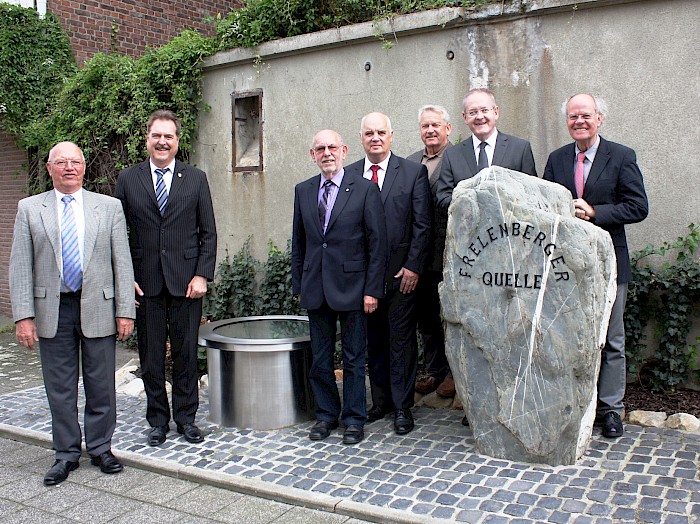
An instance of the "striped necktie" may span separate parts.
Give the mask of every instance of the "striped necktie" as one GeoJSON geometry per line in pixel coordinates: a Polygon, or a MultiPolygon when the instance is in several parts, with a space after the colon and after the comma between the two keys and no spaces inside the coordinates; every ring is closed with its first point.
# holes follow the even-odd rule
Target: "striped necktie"
{"type": "Polygon", "coordinates": [[[61,235],[63,270],[63,278],[64,284],[69,290],[74,292],[81,288],[82,282],[82,271],[76,222],[74,212],[71,203],[74,199],[72,195],[66,195],[61,199],[64,204],[64,207],[61,224],[61,235]]]}
{"type": "Polygon", "coordinates": [[[165,169],[155,169],[155,173],[157,177],[156,184],[156,196],[161,215],[163,215],[167,204],[168,198],[168,194],[164,180],[164,175],[170,170],[167,168],[165,169]]]}
{"type": "Polygon", "coordinates": [[[324,191],[318,205],[320,224],[325,233],[326,216],[329,199],[331,188],[333,184],[332,181],[328,179],[324,181],[323,187],[324,191]]]}

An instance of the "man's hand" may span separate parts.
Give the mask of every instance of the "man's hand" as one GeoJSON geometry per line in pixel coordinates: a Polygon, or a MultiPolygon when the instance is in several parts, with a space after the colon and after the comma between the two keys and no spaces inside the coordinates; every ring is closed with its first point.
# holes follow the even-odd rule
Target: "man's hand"
{"type": "Polygon", "coordinates": [[[594,208],[590,205],[583,199],[574,199],[573,201],[575,209],[575,217],[583,219],[589,221],[593,218],[595,218],[595,212],[594,208]]]}
{"type": "Polygon", "coordinates": [[[400,292],[406,294],[413,292],[415,289],[419,278],[418,274],[404,267],[393,277],[396,278],[401,278],[400,292]]]}
{"type": "Polygon", "coordinates": [[[364,312],[367,314],[373,313],[377,309],[378,305],[378,299],[374,297],[365,295],[363,298],[364,302],[364,312]]]}
{"type": "Polygon", "coordinates": [[[31,350],[35,349],[34,345],[38,340],[35,322],[30,318],[20,320],[16,324],[16,341],[22,346],[31,350]]]}
{"type": "MultiPolygon", "coordinates": [[[[137,296],[143,296],[144,294],[137,282],[134,282],[135,292],[137,296]]],[[[135,299],[135,306],[138,308],[140,304],[138,300],[135,299]]]]}
{"type": "Polygon", "coordinates": [[[198,299],[204,296],[207,290],[207,280],[203,276],[195,275],[190,282],[187,289],[186,297],[192,299],[198,299]]]}
{"type": "Polygon", "coordinates": [[[116,317],[117,331],[117,339],[123,342],[133,333],[134,325],[134,320],[129,318],[120,317],[116,317]]]}

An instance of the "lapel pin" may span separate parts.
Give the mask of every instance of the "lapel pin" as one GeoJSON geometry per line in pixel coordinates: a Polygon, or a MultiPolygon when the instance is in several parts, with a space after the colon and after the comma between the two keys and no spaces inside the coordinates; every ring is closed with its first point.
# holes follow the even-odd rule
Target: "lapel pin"
{"type": "Polygon", "coordinates": [[[182,178],[182,173],[178,172],[177,175],[178,178],[182,178]]]}
{"type": "Polygon", "coordinates": [[[346,188],[345,191],[348,192],[351,190],[348,188],[346,188]]]}

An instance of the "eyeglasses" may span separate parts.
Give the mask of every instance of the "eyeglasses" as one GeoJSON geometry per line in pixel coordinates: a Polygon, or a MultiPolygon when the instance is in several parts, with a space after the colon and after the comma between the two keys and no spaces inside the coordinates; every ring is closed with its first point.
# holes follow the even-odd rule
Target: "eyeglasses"
{"type": "Polygon", "coordinates": [[[480,114],[486,116],[490,113],[495,110],[495,107],[489,108],[484,107],[486,108],[474,109],[464,112],[464,115],[472,118],[477,116],[480,114]]]}
{"type": "Polygon", "coordinates": [[[567,115],[568,120],[574,122],[578,120],[580,118],[586,121],[594,118],[594,115],[586,113],[582,114],[571,114],[567,115]]]}
{"type": "Polygon", "coordinates": [[[82,160],[58,160],[51,163],[55,166],[60,169],[64,169],[70,165],[71,165],[77,169],[83,166],[86,163],[82,160]]]}
{"type": "Polygon", "coordinates": [[[325,153],[326,149],[332,154],[338,151],[338,149],[342,146],[332,145],[325,145],[323,146],[318,146],[314,148],[314,150],[317,154],[322,155],[325,153]]]}

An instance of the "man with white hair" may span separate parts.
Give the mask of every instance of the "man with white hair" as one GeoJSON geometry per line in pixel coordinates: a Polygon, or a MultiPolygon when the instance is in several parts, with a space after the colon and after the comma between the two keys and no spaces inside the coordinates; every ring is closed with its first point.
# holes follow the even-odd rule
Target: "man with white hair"
{"type": "Polygon", "coordinates": [[[44,484],[50,486],[61,484],[80,464],[82,436],[78,416],[78,381],[81,370],[85,394],[84,429],[86,450],[91,457],[91,463],[107,474],[119,473],[124,468],[111,451],[111,442],[116,423],[115,362],[115,341],[127,339],[133,331],[135,313],[132,264],[128,244],[125,218],[119,200],[82,189],[86,165],[82,150],[72,142],[61,142],[51,149],[46,167],[53,183],[52,190],[19,201],[15,224],[9,271],[12,307],[18,343],[32,351],[38,341],[44,382],[52,419],[52,434],[55,462],[44,477],[44,484]]]}
{"type": "Polygon", "coordinates": [[[428,176],[433,203],[433,216],[431,242],[429,246],[431,251],[423,274],[417,285],[416,312],[419,332],[422,336],[425,373],[416,380],[415,389],[423,395],[435,391],[444,398],[452,398],[455,394],[455,386],[445,353],[445,342],[440,310],[438,286],[442,280],[443,258],[446,236],[447,216],[446,209],[437,207],[437,182],[444,153],[452,146],[449,138],[452,128],[447,110],[439,105],[425,105],[418,110],[420,134],[424,147],[406,158],[425,165],[428,171],[428,176]]]}
{"type": "Polygon", "coordinates": [[[598,387],[597,421],[603,424],[602,434],[608,438],[617,438],[623,435],[622,417],[624,413],[624,399],[626,380],[624,314],[628,283],[631,279],[631,268],[624,225],[643,221],[648,214],[648,202],[641,171],[637,165],[635,152],[628,147],[605,140],[599,134],[607,108],[601,99],[591,94],[578,94],[569,98],[563,105],[568,131],[574,142],[558,149],[550,154],[543,178],[567,187],[572,193],[576,217],[590,222],[608,231],[614,244],[617,261],[617,295],[611,314],[606,342],[602,351],[598,387]]]}

